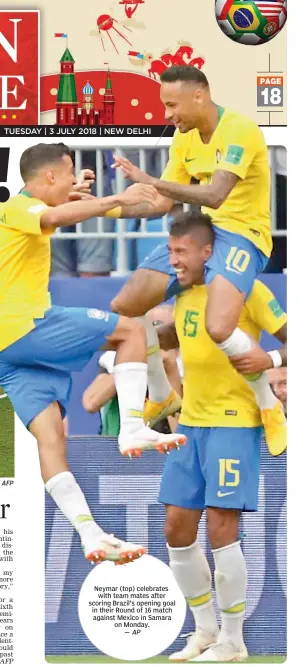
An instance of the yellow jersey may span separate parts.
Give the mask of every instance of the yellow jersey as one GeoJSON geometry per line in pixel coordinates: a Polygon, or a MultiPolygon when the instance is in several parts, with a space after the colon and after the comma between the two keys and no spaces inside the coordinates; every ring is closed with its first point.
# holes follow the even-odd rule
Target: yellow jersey
{"type": "MultiPolygon", "coordinates": [[[[261,425],[260,413],[253,393],[244,379],[231,365],[226,355],[213,342],[204,327],[207,296],[206,286],[200,285],[183,292],[177,298],[175,308],[175,323],[183,365],[183,403],[179,422],[187,426],[210,427],[253,427],[261,425]]],[[[259,341],[262,330],[274,335],[287,321],[286,315],[270,290],[261,282],[256,279],[252,291],[243,308],[238,327],[259,341]]]]}
{"type": "Polygon", "coordinates": [[[171,144],[168,163],[160,179],[187,185],[193,177],[203,184],[209,184],[215,171],[220,170],[232,172],[240,178],[228,196],[217,210],[203,206],[202,211],[211,215],[214,224],[226,230],[246,237],[266,255],[270,256],[272,248],[270,208],[270,172],[267,147],[261,130],[254,121],[238,113],[220,107],[220,120],[208,144],[203,143],[199,131],[194,129],[184,134],[176,130],[171,144]]]}
{"type": "Polygon", "coordinates": [[[33,319],[43,317],[45,312],[51,305],[48,287],[50,268],[50,236],[54,230],[42,230],[40,224],[40,218],[47,205],[39,199],[33,198],[27,193],[23,192],[5,202],[0,204],[0,351],[4,349],[28,333],[35,327],[33,319]]]}

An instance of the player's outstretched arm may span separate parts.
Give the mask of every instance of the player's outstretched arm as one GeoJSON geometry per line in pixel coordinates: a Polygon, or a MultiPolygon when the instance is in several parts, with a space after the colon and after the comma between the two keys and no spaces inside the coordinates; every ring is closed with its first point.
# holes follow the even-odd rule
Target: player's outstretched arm
{"type": "Polygon", "coordinates": [[[238,177],[234,174],[228,171],[219,170],[214,173],[210,184],[206,185],[184,185],[152,178],[151,183],[161,195],[172,198],[174,200],[201,206],[207,206],[213,209],[218,209],[225,200],[238,181],[238,177]]]}
{"type": "MultiPolygon", "coordinates": [[[[138,204],[122,206],[121,208],[120,215],[114,217],[127,218],[146,218],[148,217],[164,215],[169,212],[175,202],[158,194],[154,203],[148,202],[142,202],[138,204]]],[[[112,217],[108,213],[106,217],[112,217]]]]}
{"type": "MultiPolygon", "coordinates": [[[[113,216],[115,217],[128,218],[143,218],[154,215],[164,215],[169,212],[174,203],[172,199],[161,195],[156,198],[154,210],[149,210],[149,207],[145,205],[141,205],[126,207],[122,210],[120,215],[113,216]]],[[[112,167],[119,168],[123,171],[125,178],[128,178],[136,183],[140,183],[152,185],[155,180],[154,178],[136,166],[126,158],[118,156],[114,153],[114,162],[112,167]]],[[[107,217],[114,217],[111,215],[107,215],[107,217]]]]}
{"type": "Polygon", "coordinates": [[[169,324],[160,326],[156,330],[158,335],[160,347],[164,350],[169,350],[179,348],[179,342],[176,331],[175,322],[169,324]]]}
{"type": "Polygon", "coordinates": [[[83,221],[92,217],[103,216],[108,211],[117,207],[129,206],[144,203],[154,206],[157,197],[157,193],[153,186],[138,184],[117,195],[101,198],[84,195],[86,198],[79,201],[73,201],[54,207],[48,207],[42,213],[40,220],[42,229],[63,227],[83,221]]]}

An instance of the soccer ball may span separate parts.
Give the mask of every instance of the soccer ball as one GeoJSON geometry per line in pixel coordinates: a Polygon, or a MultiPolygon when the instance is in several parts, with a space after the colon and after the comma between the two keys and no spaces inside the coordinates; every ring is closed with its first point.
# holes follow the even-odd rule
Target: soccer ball
{"type": "Polygon", "coordinates": [[[243,44],[252,45],[256,45],[264,43],[276,36],[280,31],[286,21],[287,15],[287,0],[216,0],[215,7],[216,18],[219,26],[224,33],[233,40],[243,44]]]}

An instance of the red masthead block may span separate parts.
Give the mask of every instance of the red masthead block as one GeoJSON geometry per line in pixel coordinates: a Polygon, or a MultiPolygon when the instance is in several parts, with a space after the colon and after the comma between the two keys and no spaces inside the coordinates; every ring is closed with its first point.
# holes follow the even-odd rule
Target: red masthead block
{"type": "Polygon", "coordinates": [[[34,10],[0,10],[0,125],[34,125],[39,124],[39,24],[39,10],[34,10]]]}

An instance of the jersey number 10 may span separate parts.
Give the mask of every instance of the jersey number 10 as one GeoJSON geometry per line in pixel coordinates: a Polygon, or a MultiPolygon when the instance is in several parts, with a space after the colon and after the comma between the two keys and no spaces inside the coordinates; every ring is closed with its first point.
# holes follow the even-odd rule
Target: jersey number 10
{"type": "Polygon", "coordinates": [[[250,261],[250,254],[246,251],[242,249],[238,249],[237,247],[231,247],[231,248],[226,260],[226,265],[229,270],[237,271],[243,273],[246,269],[250,261]]]}

